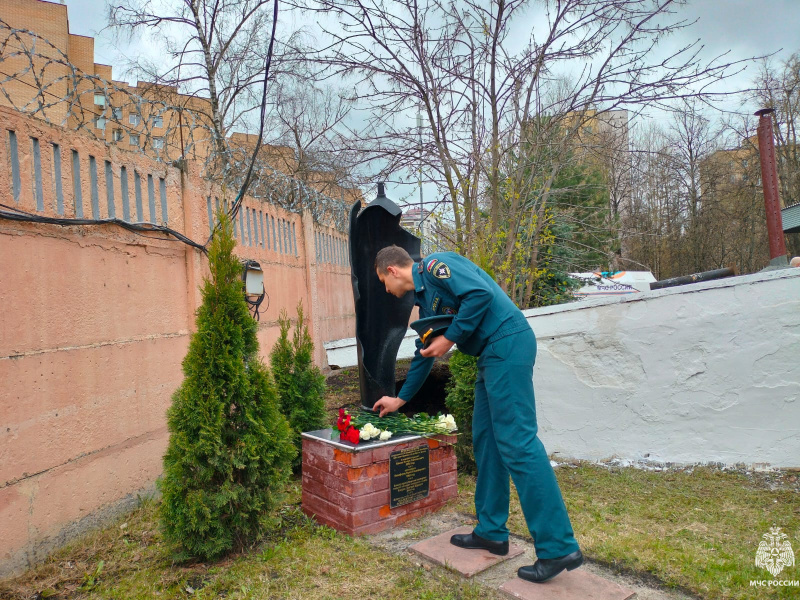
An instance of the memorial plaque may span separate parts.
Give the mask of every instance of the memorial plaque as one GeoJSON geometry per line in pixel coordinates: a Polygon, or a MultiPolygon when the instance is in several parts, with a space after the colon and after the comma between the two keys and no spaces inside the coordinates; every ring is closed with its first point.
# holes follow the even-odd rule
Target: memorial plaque
{"type": "Polygon", "coordinates": [[[390,456],[390,509],[419,500],[428,496],[430,479],[429,466],[429,447],[427,445],[393,452],[390,456]]]}

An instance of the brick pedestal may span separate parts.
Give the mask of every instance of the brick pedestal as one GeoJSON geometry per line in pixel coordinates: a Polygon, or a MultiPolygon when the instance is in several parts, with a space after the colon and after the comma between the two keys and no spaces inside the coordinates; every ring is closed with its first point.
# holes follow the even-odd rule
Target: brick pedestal
{"type": "Polygon", "coordinates": [[[375,533],[392,527],[414,518],[437,511],[445,502],[457,495],[457,475],[454,445],[457,436],[443,435],[433,439],[410,437],[384,442],[353,445],[330,439],[332,429],[303,433],[302,480],[302,510],[319,522],[353,536],[375,533]],[[426,445],[430,448],[430,478],[429,495],[423,499],[390,509],[389,468],[389,457],[392,452],[426,445]]]}

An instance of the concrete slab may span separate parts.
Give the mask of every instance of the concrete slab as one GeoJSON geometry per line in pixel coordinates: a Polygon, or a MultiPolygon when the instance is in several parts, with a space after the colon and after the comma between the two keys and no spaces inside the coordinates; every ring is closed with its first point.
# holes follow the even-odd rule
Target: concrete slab
{"type": "Polygon", "coordinates": [[[476,549],[463,549],[450,544],[451,535],[471,533],[473,526],[464,526],[446,532],[413,545],[409,549],[430,560],[445,567],[458,572],[465,577],[469,578],[494,565],[522,554],[525,550],[514,543],[510,543],[509,552],[506,556],[495,555],[486,550],[476,549]]]}
{"type": "Polygon", "coordinates": [[[626,600],[635,595],[634,591],[579,568],[573,571],[567,571],[563,572],[550,581],[539,584],[516,578],[506,582],[500,586],[500,590],[512,598],[520,600],[626,600]]]}

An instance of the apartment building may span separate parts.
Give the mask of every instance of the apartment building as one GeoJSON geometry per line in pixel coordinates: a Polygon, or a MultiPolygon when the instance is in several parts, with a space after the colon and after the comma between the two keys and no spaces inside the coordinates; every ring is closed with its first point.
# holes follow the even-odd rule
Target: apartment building
{"type": "Polygon", "coordinates": [[[177,88],[138,81],[134,87],[123,81],[114,80],[111,66],[94,62],[94,38],[70,33],[67,5],[41,0],[0,0],[0,103],[51,123],[82,131],[128,150],[139,150],[152,157],[175,159],[183,156],[201,159],[208,157],[211,148],[210,105],[209,100],[177,93],[177,88]]]}

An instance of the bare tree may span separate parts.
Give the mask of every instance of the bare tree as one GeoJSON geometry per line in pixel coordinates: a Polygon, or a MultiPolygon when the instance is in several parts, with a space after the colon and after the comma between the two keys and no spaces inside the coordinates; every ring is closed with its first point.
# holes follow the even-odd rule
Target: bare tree
{"type": "MultiPolygon", "coordinates": [[[[534,3],[520,0],[456,1],[306,0],[304,7],[334,16],[340,27],[322,27],[330,43],[315,54],[320,78],[347,78],[354,83],[355,98],[371,109],[372,117],[360,140],[370,157],[385,161],[384,173],[398,173],[418,159],[416,131],[409,117],[417,107],[423,114],[427,133],[422,147],[427,173],[448,192],[458,249],[474,258],[486,257],[506,288],[519,265],[520,233],[529,231],[534,220],[540,225],[551,198],[551,186],[562,169],[580,131],[599,114],[615,108],[641,109],[685,97],[711,98],[708,88],[731,71],[731,63],[699,61],[696,44],[658,55],[660,40],[688,25],[672,15],[675,0],[552,0],[534,3]],[[537,145],[549,156],[546,169],[535,173],[519,161],[516,170],[503,173],[505,156],[519,151],[522,144],[537,145]]],[[[523,259],[534,273],[537,256],[534,251],[523,259]]]]}
{"type": "Polygon", "coordinates": [[[710,229],[714,224],[712,216],[717,199],[711,191],[715,189],[721,170],[708,159],[719,147],[720,131],[715,130],[709,118],[704,115],[696,102],[684,102],[673,114],[668,129],[669,158],[665,165],[676,183],[677,202],[683,250],[678,268],[681,272],[701,272],[709,263],[709,253],[712,240],[710,229]]]}
{"type": "Polygon", "coordinates": [[[660,279],[676,274],[677,254],[675,250],[678,244],[681,226],[679,220],[680,211],[677,201],[676,185],[669,166],[672,161],[669,141],[664,130],[652,123],[645,127],[635,128],[633,135],[631,202],[628,213],[623,221],[623,227],[627,241],[626,257],[643,264],[660,279]]]}
{"type": "Polygon", "coordinates": [[[716,124],[698,112],[698,107],[688,102],[675,112],[672,121],[663,128],[653,126],[634,136],[634,165],[632,210],[622,223],[628,239],[626,257],[647,265],[659,279],[724,267],[732,267],[739,273],[750,273],[762,268],[769,262],[763,199],[761,190],[757,148],[749,141],[753,132],[747,129],[736,130],[716,124]]]}
{"type": "MultiPolygon", "coordinates": [[[[244,125],[249,113],[260,107],[260,89],[263,82],[273,16],[271,0],[122,0],[107,4],[109,25],[122,35],[148,34],[165,52],[163,59],[155,62],[142,58],[135,59],[131,66],[134,72],[153,84],[175,87],[183,94],[208,100],[206,110],[201,102],[194,105],[195,110],[208,112],[207,117],[212,127],[216,152],[221,156],[226,156],[225,133],[230,128],[244,125]]],[[[271,77],[276,75],[274,68],[271,77]]]]}
{"type": "Polygon", "coordinates": [[[319,190],[334,196],[338,188],[352,186],[355,166],[358,159],[347,149],[353,145],[347,137],[347,128],[345,122],[353,107],[353,103],[342,90],[338,90],[331,86],[318,86],[303,77],[294,76],[285,78],[276,85],[271,96],[273,106],[269,139],[273,143],[281,144],[294,149],[291,157],[284,156],[279,165],[296,178],[306,183],[316,183],[319,190]]]}

